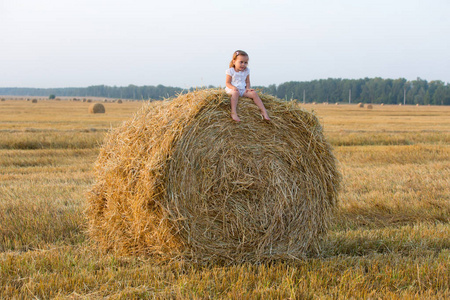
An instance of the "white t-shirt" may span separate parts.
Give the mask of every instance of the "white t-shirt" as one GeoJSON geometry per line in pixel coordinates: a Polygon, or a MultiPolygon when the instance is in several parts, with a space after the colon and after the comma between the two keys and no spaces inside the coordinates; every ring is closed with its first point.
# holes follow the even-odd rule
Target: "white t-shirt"
{"type": "Polygon", "coordinates": [[[246,79],[250,72],[250,69],[248,68],[247,67],[244,71],[236,72],[234,68],[230,68],[226,70],[226,75],[228,75],[232,77],[232,79],[231,84],[237,88],[239,90],[245,90],[246,86],[246,79]]]}

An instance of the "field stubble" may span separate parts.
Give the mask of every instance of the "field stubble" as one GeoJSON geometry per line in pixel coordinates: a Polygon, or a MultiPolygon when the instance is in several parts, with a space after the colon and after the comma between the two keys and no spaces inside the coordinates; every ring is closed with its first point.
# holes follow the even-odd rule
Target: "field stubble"
{"type": "Polygon", "coordinates": [[[147,258],[118,257],[97,252],[85,236],[85,194],[93,182],[92,167],[106,131],[126,120],[142,105],[137,102],[105,103],[106,114],[94,115],[88,113],[88,103],[61,101],[41,101],[36,104],[18,100],[2,102],[0,108],[0,298],[96,298],[109,297],[123,299],[135,297],[168,298],[307,298],[446,298],[450,297],[449,259],[450,251],[450,124],[448,107],[376,106],[371,110],[360,109],[355,105],[326,106],[322,105],[305,105],[306,110],[314,110],[321,120],[327,137],[334,147],[344,177],[339,206],[331,230],[321,244],[320,255],[301,261],[276,262],[262,265],[200,266],[185,261],[157,262],[147,258]]]}

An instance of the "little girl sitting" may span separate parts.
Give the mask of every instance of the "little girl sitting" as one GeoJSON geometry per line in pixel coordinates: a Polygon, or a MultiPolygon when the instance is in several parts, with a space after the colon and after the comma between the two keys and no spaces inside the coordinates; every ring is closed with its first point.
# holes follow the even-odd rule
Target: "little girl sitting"
{"type": "Polygon", "coordinates": [[[226,70],[226,92],[231,95],[231,116],[234,121],[239,122],[241,121],[237,114],[237,105],[239,96],[251,98],[260,110],[263,119],[269,121],[270,119],[263,103],[255,90],[250,88],[250,82],[249,75],[250,71],[248,67],[247,68],[249,57],[246,51],[238,50],[233,53],[233,57],[229,66],[230,68],[226,70]]]}

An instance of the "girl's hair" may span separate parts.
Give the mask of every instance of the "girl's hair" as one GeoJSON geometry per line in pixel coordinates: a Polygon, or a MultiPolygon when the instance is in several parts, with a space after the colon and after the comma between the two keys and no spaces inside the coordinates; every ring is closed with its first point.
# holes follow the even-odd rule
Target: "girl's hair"
{"type": "Polygon", "coordinates": [[[234,60],[236,60],[236,58],[240,55],[249,57],[248,56],[248,54],[244,51],[240,50],[236,50],[233,54],[232,60],[231,61],[229,65],[230,68],[234,67],[234,60]]]}

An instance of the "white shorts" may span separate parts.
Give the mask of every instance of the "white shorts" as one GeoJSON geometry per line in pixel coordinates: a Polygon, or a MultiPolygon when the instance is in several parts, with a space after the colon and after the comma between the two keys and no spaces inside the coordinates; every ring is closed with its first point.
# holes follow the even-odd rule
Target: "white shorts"
{"type": "MultiPolygon", "coordinates": [[[[246,90],[245,88],[243,89],[238,89],[239,91],[240,96],[242,97],[246,90]]],[[[231,88],[225,87],[226,92],[229,94],[232,94],[230,93],[234,90],[229,89],[231,88]]]]}

